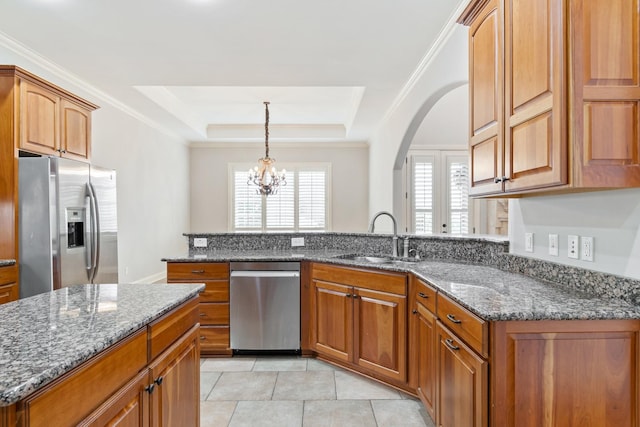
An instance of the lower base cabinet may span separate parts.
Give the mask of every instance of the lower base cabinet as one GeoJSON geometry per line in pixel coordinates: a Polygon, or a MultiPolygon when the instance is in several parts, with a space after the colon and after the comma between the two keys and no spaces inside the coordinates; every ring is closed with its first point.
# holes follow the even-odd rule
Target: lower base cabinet
{"type": "Polygon", "coordinates": [[[18,277],[18,269],[16,265],[0,267],[0,304],[2,304],[16,300],[19,298],[18,277]]]}
{"type": "Polygon", "coordinates": [[[0,408],[0,426],[23,427],[110,426],[143,427],[199,426],[199,347],[198,298],[193,298],[63,376],[32,395],[10,407],[0,408]]]}
{"type": "Polygon", "coordinates": [[[480,357],[460,340],[439,321],[436,321],[436,337],[438,357],[438,391],[436,415],[436,422],[439,427],[483,427],[488,425],[488,362],[480,357]]]}

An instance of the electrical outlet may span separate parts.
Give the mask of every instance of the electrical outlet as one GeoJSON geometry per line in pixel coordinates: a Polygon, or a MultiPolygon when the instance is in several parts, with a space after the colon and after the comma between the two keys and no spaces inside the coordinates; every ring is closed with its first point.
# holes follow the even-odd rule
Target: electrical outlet
{"type": "Polygon", "coordinates": [[[549,255],[555,256],[559,256],[558,238],[558,234],[549,234],[549,244],[548,249],[549,255]]]}
{"type": "Polygon", "coordinates": [[[594,258],[594,241],[593,237],[581,237],[581,259],[585,261],[589,261],[593,262],[594,258]]]}
{"type": "Polygon", "coordinates": [[[196,247],[207,247],[208,245],[208,243],[207,238],[194,238],[193,246],[196,247]]]}
{"type": "Polygon", "coordinates": [[[528,252],[532,252],[534,251],[533,246],[534,248],[534,234],[532,233],[525,233],[525,251],[528,252]]]}
{"type": "Polygon", "coordinates": [[[291,238],[291,246],[293,247],[297,247],[304,246],[304,237],[294,237],[296,238],[291,238]]]}
{"type": "Polygon", "coordinates": [[[578,244],[579,237],[576,235],[569,235],[568,238],[568,257],[574,259],[578,259],[579,257],[579,249],[578,244]]]}

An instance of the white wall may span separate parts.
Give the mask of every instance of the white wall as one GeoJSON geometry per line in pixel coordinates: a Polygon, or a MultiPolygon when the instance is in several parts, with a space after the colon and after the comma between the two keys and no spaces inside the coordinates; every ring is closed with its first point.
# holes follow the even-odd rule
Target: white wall
{"type": "MultiPolygon", "coordinates": [[[[270,144],[270,155],[277,159],[276,166],[289,162],[295,163],[314,162],[330,162],[332,174],[332,231],[351,232],[366,232],[368,224],[368,191],[367,178],[369,174],[368,161],[368,147],[364,144],[350,147],[338,148],[330,146],[324,148],[316,144],[311,145],[301,144],[295,148],[286,145],[270,144]]],[[[191,232],[229,232],[228,204],[229,200],[228,188],[228,163],[256,163],[258,158],[264,156],[264,144],[230,146],[226,145],[207,147],[192,147],[190,157],[191,209],[191,232]]]]}
{"type": "Polygon", "coordinates": [[[164,277],[165,267],[160,258],[184,252],[188,244],[182,234],[189,230],[188,163],[188,148],[180,138],[167,135],[111,105],[83,82],[74,79],[41,58],[29,59],[20,53],[9,50],[0,45],[0,63],[17,65],[55,84],[100,106],[93,114],[93,136],[92,160],[94,164],[115,169],[117,173],[118,207],[118,225],[119,279],[121,283],[137,281],[152,281],[164,277]]]}
{"type": "MultiPolygon", "coordinates": [[[[401,215],[402,197],[402,182],[401,163],[423,119],[432,107],[448,92],[468,82],[467,28],[457,24],[448,38],[417,80],[413,81],[413,86],[399,103],[393,106],[391,113],[384,120],[371,140],[370,157],[369,192],[370,190],[369,211],[390,210],[397,216],[401,215]]],[[[465,127],[469,123],[453,118],[451,125],[465,127]]]]}
{"type": "Polygon", "coordinates": [[[509,200],[509,239],[512,253],[624,276],[640,279],[640,189],[627,189],[575,194],[533,197],[509,200]],[[574,260],[567,257],[568,246],[567,235],[589,236],[594,238],[594,261],[574,260]],[[559,234],[559,256],[549,256],[548,251],[548,234],[559,234]],[[526,232],[534,232],[534,253],[529,253],[524,251],[524,236],[526,232]]]}

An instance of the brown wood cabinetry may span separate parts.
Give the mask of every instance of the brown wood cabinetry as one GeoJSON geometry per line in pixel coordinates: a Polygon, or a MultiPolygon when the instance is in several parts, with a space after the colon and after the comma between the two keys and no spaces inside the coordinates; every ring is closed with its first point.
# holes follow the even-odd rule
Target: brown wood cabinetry
{"type": "Polygon", "coordinates": [[[640,340],[640,320],[599,320],[595,321],[525,321],[495,322],[493,335],[491,386],[492,425],[504,427],[549,426],[579,426],[584,425],[620,427],[639,425],[640,355],[638,347],[640,340]]]}
{"type": "Polygon", "coordinates": [[[83,161],[89,161],[91,152],[91,112],[98,107],[26,71],[14,66],[0,66],[0,76],[7,81],[0,98],[10,100],[17,109],[12,115],[18,126],[18,130],[11,140],[17,149],[37,154],[58,156],[83,161]]]}
{"type": "Polygon", "coordinates": [[[458,21],[469,26],[470,90],[470,133],[471,195],[513,195],[531,192],[633,187],[640,186],[640,137],[637,125],[640,119],[640,56],[637,47],[640,43],[640,0],[613,0],[609,2],[586,2],[579,0],[547,0],[536,2],[521,0],[473,0],[458,21]]]}
{"type": "Polygon", "coordinates": [[[0,409],[0,425],[21,427],[54,426],[148,426],[199,425],[199,344],[197,302],[194,298],[129,336],[13,406],[0,409]]]}
{"type": "Polygon", "coordinates": [[[383,378],[395,384],[406,386],[407,376],[407,362],[406,337],[407,331],[406,308],[406,275],[353,268],[340,267],[323,264],[311,264],[311,290],[310,294],[312,311],[310,318],[312,346],[317,353],[373,376],[383,378]]]}
{"type": "Polygon", "coordinates": [[[17,265],[0,267],[0,304],[1,304],[13,301],[19,299],[18,278],[18,269],[17,265]]]}
{"type": "Polygon", "coordinates": [[[411,275],[410,282],[410,304],[412,316],[410,318],[409,362],[409,387],[415,390],[432,419],[436,419],[435,409],[436,405],[437,379],[436,338],[435,326],[436,316],[436,290],[423,281],[411,275]]]}
{"type": "Polygon", "coordinates": [[[205,284],[205,289],[200,295],[199,314],[200,318],[200,347],[201,355],[230,355],[232,352],[230,348],[229,309],[229,264],[217,262],[167,262],[167,278],[169,283],[194,282],[205,284]]]}

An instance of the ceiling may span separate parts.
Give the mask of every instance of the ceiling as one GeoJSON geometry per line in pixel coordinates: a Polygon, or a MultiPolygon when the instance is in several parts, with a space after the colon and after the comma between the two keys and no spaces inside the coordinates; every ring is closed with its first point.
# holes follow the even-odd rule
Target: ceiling
{"type": "Polygon", "coordinates": [[[264,101],[270,101],[270,140],[353,142],[367,141],[418,69],[447,23],[451,23],[464,0],[327,0],[314,2],[302,0],[3,0],[0,6],[0,45],[28,52],[88,85],[168,131],[192,142],[223,141],[259,141],[264,139],[264,101]]]}

